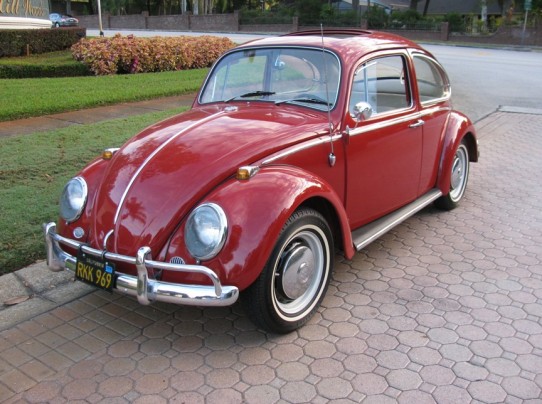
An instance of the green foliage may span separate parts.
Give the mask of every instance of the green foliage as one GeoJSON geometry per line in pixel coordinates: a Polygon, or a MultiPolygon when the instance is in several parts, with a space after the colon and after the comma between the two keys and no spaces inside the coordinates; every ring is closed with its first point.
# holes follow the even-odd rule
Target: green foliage
{"type": "Polygon", "coordinates": [[[415,24],[419,21],[423,19],[423,16],[415,10],[407,9],[409,10],[401,11],[393,11],[392,16],[393,20],[406,25],[415,24]]]}
{"type": "Polygon", "coordinates": [[[236,45],[229,39],[210,36],[190,37],[186,36],[176,37],[158,37],[144,38],[131,36],[123,37],[119,33],[112,38],[103,38],[83,39],[72,47],[73,56],[77,60],[84,63],[95,75],[109,75],[119,73],[136,73],[172,71],[208,67],[225,51],[236,45]]]}
{"type": "Polygon", "coordinates": [[[464,32],[466,27],[465,26],[465,22],[462,16],[456,13],[449,13],[444,17],[444,21],[449,23],[449,28],[450,32],[464,32]]]}
{"type": "Polygon", "coordinates": [[[34,78],[57,77],[75,77],[89,75],[92,73],[88,70],[88,67],[80,63],[75,63],[68,65],[57,66],[39,65],[0,65],[0,79],[11,79],[34,78]]]}
{"type": "Polygon", "coordinates": [[[166,96],[170,96],[196,92],[199,88],[208,70],[204,69],[158,73],[138,74],[134,75],[92,76],[72,78],[16,79],[10,79],[0,80],[0,94],[10,94],[5,97],[0,97],[0,121],[4,121],[93,107],[101,105],[109,105],[122,102],[136,101],[166,96]]]}
{"type": "Polygon", "coordinates": [[[61,191],[66,181],[88,162],[101,153],[104,148],[122,145],[126,140],[148,125],[186,109],[184,107],[173,110],[108,121],[90,125],[73,126],[59,130],[14,137],[0,138],[0,152],[3,157],[0,161],[0,233],[0,274],[16,270],[44,258],[44,239],[42,234],[41,225],[58,217],[58,202],[61,191]]]}
{"type": "Polygon", "coordinates": [[[282,7],[272,11],[267,11],[263,12],[259,9],[255,9],[251,10],[245,8],[240,11],[240,24],[249,24],[253,25],[262,24],[292,24],[292,18],[294,14],[294,10],[290,8],[282,7]]]}
{"type": "Polygon", "coordinates": [[[13,56],[20,56],[28,54],[38,54],[57,51],[67,49],[87,34],[85,28],[73,27],[75,28],[47,29],[13,30],[0,30],[0,57],[13,56]]]}
{"type": "Polygon", "coordinates": [[[32,55],[28,57],[20,57],[0,58],[0,79],[23,78],[58,77],[72,77],[90,75],[91,73],[86,66],[79,62],[75,61],[69,51],[62,51],[36,55],[32,55]]]}
{"type": "Polygon", "coordinates": [[[296,11],[299,16],[299,21],[300,25],[318,25],[321,21],[322,2],[319,0],[298,0],[293,4],[296,11]]]}
{"type": "Polygon", "coordinates": [[[365,14],[365,18],[367,19],[368,25],[371,29],[383,29],[389,26],[390,16],[386,12],[384,8],[376,6],[372,6],[365,14]]]}

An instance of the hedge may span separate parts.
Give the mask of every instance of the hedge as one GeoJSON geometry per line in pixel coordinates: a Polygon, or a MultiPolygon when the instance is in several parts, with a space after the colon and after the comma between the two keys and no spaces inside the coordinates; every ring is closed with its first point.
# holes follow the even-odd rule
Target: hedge
{"type": "Polygon", "coordinates": [[[88,76],[92,74],[86,65],[75,61],[71,64],[53,65],[43,65],[37,64],[33,65],[23,64],[0,65],[0,79],[11,79],[34,78],[70,77],[88,76]]]}
{"type": "Polygon", "coordinates": [[[190,36],[138,38],[130,35],[125,37],[118,34],[111,38],[96,38],[90,39],[84,38],[72,47],[72,52],[75,59],[87,65],[90,71],[97,75],[105,75],[121,73],[130,73],[153,72],[181,70],[208,67],[224,52],[236,45],[229,39],[211,36],[189,37],[190,36]]]}
{"type": "Polygon", "coordinates": [[[28,53],[34,54],[38,54],[68,49],[82,38],[86,36],[86,28],[74,27],[72,28],[40,29],[34,29],[24,30],[18,29],[0,30],[0,57],[11,56],[22,56],[28,53]]]}

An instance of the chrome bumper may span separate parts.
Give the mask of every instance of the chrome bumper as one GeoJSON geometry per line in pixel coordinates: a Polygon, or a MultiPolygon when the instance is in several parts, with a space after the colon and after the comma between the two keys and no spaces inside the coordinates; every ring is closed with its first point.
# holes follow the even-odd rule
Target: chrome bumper
{"type": "Polygon", "coordinates": [[[161,262],[146,258],[150,255],[151,251],[149,247],[140,247],[136,257],[126,256],[105,251],[94,249],[80,242],[62,237],[56,233],[56,224],[52,222],[44,225],[47,253],[47,264],[50,269],[57,270],[65,269],[75,272],[76,266],[76,258],[62,250],[61,243],[93,256],[110,260],[114,262],[121,262],[134,265],[137,270],[137,277],[117,272],[117,278],[114,288],[118,293],[137,297],[140,304],[147,305],[154,301],[159,301],[183,305],[206,306],[228,306],[237,301],[239,294],[238,288],[234,286],[223,286],[214,271],[206,267],[198,265],[184,265],[161,262]],[[165,282],[149,278],[149,273],[151,269],[173,271],[187,273],[197,273],[207,276],[212,282],[214,286],[178,284],[165,282]]]}

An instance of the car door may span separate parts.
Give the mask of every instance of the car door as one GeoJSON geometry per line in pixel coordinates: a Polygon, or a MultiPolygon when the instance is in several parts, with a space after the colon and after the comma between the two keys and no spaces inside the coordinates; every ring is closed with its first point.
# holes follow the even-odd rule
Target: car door
{"type": "Polygon", "coordinates": [[[444,70],[436,60],[424,54],[414,53],[412,58],[416,77],[416,89],[419,101],[420,118],[424,121],[423,130],[423,139],[419,194],[423,194],[435,186],[443,146],[442,142],[446,125],[451,108],[450,103],[451,90],[449,80],[444,70]]]}
{"type": "Polygon", "coordinates": [[[349,110],[352,120],[347,131],[347,178],[346,207],[353,229],[366,224],[414,200],[418,192],[422,151],[422,122],[417,107],[413,101],[407,53],[394,53],[372,58],[360,64],[355,71],[352,81],[349,102],[349,110]],[[372,109],[372,115],[365,119],[355,120],[355,106],[360,102],[372,109]]]}

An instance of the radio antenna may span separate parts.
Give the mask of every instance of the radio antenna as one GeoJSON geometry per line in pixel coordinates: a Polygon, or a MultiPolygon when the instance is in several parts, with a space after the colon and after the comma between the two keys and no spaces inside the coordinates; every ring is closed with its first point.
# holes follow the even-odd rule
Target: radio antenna
{"type": "Polygon", "coordinates": [[[321,30],[322,52],[322,57],[324,69],[324,77],[326,97],[327,109],[327,113],[329,129],[331,150],[330,154],[328,156],[328,161],[330,166],[333,167],[336,162],[336,157],[334,153],[333,136],[333,128],[331,120],[330,104],[328,79],[326,58],[325,55],[324,40],[323,25],[321,22],[320,26],[321,30]]]}

